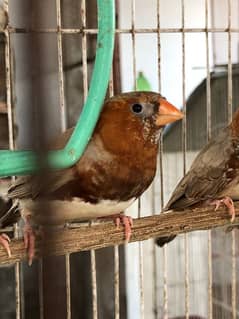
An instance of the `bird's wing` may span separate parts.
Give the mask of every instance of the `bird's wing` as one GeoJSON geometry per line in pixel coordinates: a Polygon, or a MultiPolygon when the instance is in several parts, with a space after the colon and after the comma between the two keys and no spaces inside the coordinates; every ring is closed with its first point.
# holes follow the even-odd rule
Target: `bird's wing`
{"type": "Polygon", "coordinates": [[[234,145],[239,142],[231,136],[229,126],[223,130],[203,148],[194,161],[188,173],[182,179],[177,186],[165,208],[167,210],[173,208],[179,209],[188,207],[205,200],[215,198],[219,195],[236,176],[236,173],[238,173],[239,161],[236,153],[237,149],[234,145]]]}
{"type": "MultiPolygon", "coordinates": [[[[56,171],[47,172],[46,176],[38,175],[19,177],[11,186],[8,191],[8,197],[14,199],[28,198],[28,197],[32,198],[36,198],[40,195],[48,195],[54,192],[65,184],[72,180],[74,174],[72,168],[65,169],[56,171]]],[[[70,137],[72,133],[74,128],[71,128],[62,133],[59,137],[49,148],[55,150],[63,148],[66,144],[70,137]]]]}
{"type": "Polygon", "coordinates": [[[74,179],[74,174],[72,169],[66,169],[62,170],[48,173],[46,174],[48,175],[43,177],[38,175],[32,176],[22,177],[18,178],[14,184],[12,184],[8,191],[8,197],[12,199],[32,198],[36,198],[41,195],[48,196],[56,191],[67,183],[74,179]]]}

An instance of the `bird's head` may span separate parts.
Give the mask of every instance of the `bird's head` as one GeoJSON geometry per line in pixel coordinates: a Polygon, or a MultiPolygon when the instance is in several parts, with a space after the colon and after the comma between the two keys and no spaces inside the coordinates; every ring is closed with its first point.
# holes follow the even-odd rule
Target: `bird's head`
{"type": "Polygon", "coordinates": [[[158,93],[150,92],[128,92],[112,97],[105,102],[96,130],[96,132],[100,134],[105,144],[108,148],[116,148],[120,151],[125,151],[125,148],[130,147],[137,147],[138,144],[141,148],[144,145],[155,147],[158,143],[161,129],[167,124],[182,119],[183,115],[181,112],[158,93]]]}

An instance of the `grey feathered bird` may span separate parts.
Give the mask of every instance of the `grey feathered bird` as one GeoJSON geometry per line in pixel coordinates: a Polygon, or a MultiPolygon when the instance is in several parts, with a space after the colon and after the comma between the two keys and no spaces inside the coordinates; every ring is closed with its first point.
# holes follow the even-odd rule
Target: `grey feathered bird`
{"type": "MultiPolygon", "coordinates": [[[[239,108],[235,113],[232,121],[229,126],[221,130],[217,136],[211,139],[199,153],[193,162],[188,172],[181,180],[176,187],[164,210],[165,211],[172,209],[178,210],[182,210],[186,208],[200,206],[200,205],[215,204],[217,209],[223,202],[228,208],[233,220],[235,217],[235,212],[233,202],[233,200],[239,200],[239,108]]],[[[156,239],[156,243],[160,246],[162,246],[175,238],[175,234],[167,237],[163,237],[156,239]]]]}

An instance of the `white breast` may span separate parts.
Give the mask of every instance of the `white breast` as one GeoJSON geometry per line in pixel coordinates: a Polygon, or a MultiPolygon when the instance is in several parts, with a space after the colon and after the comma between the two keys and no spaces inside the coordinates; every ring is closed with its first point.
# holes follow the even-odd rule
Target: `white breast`
{"type": "Polygon", "coordinates": [[[132,204],[135,198],[127,201],[121,202],[109,200],[103,200],[96,204],[85,202],[79,198],[73,198],[72,201],[58,200],[49,200],[35,201],[27,199],[28,200],[21,200],[21,204],[22,212],[23,217],[30,214],[35,222],[41,225],[58,225],[63,224],[68,222],[72,222],[88,220],[93,219],[99,217],[108,216],[121,213],[132,204]]]}

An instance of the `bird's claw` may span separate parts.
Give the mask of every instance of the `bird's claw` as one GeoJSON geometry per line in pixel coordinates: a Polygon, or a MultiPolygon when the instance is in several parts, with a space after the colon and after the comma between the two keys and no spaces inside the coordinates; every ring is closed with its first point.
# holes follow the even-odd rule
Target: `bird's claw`
{"type": "Polygon", "coordinates": [[[5,234],[1,234],[0,237],[0,244],[3,246],[7,253],[9,258],[11,257],[11,252],[9,244],[11,240],[10,239],[8,235],[4,233],[5,234]]]}
{"type": "Polygon", "coordinates": [[[31,266],[33,259],[35,255],[35,235],[32,227],[30,223],[30,216],[27,216],[25,223],[23,234],[24,238],[24,244],[26,251],[27,249],[28,257],[28,262],[29,266],[31,266]]]}
{"type": "Polygon", "coordinates": [[[216,205],[215,210],[215,211],[219,208],[221,204],[224,204],[228,209],[228,211],[231,216],[231,221],[232,223],[235,219],[235,209],[233,201],[230,197],[227,196],[221,199],[215,200],[210,204],[215,205],[216,205]]]}
{"type": "Polygon", "coordinates": [[[126,242],[129,242],[132,232],[133,220],[130,216],[122,215],[120,213],[120,215],[116,217],[115,222],[117,228],[119,228],[121,222],[123,224],[125,232],[125,238],[126,242]]]}

